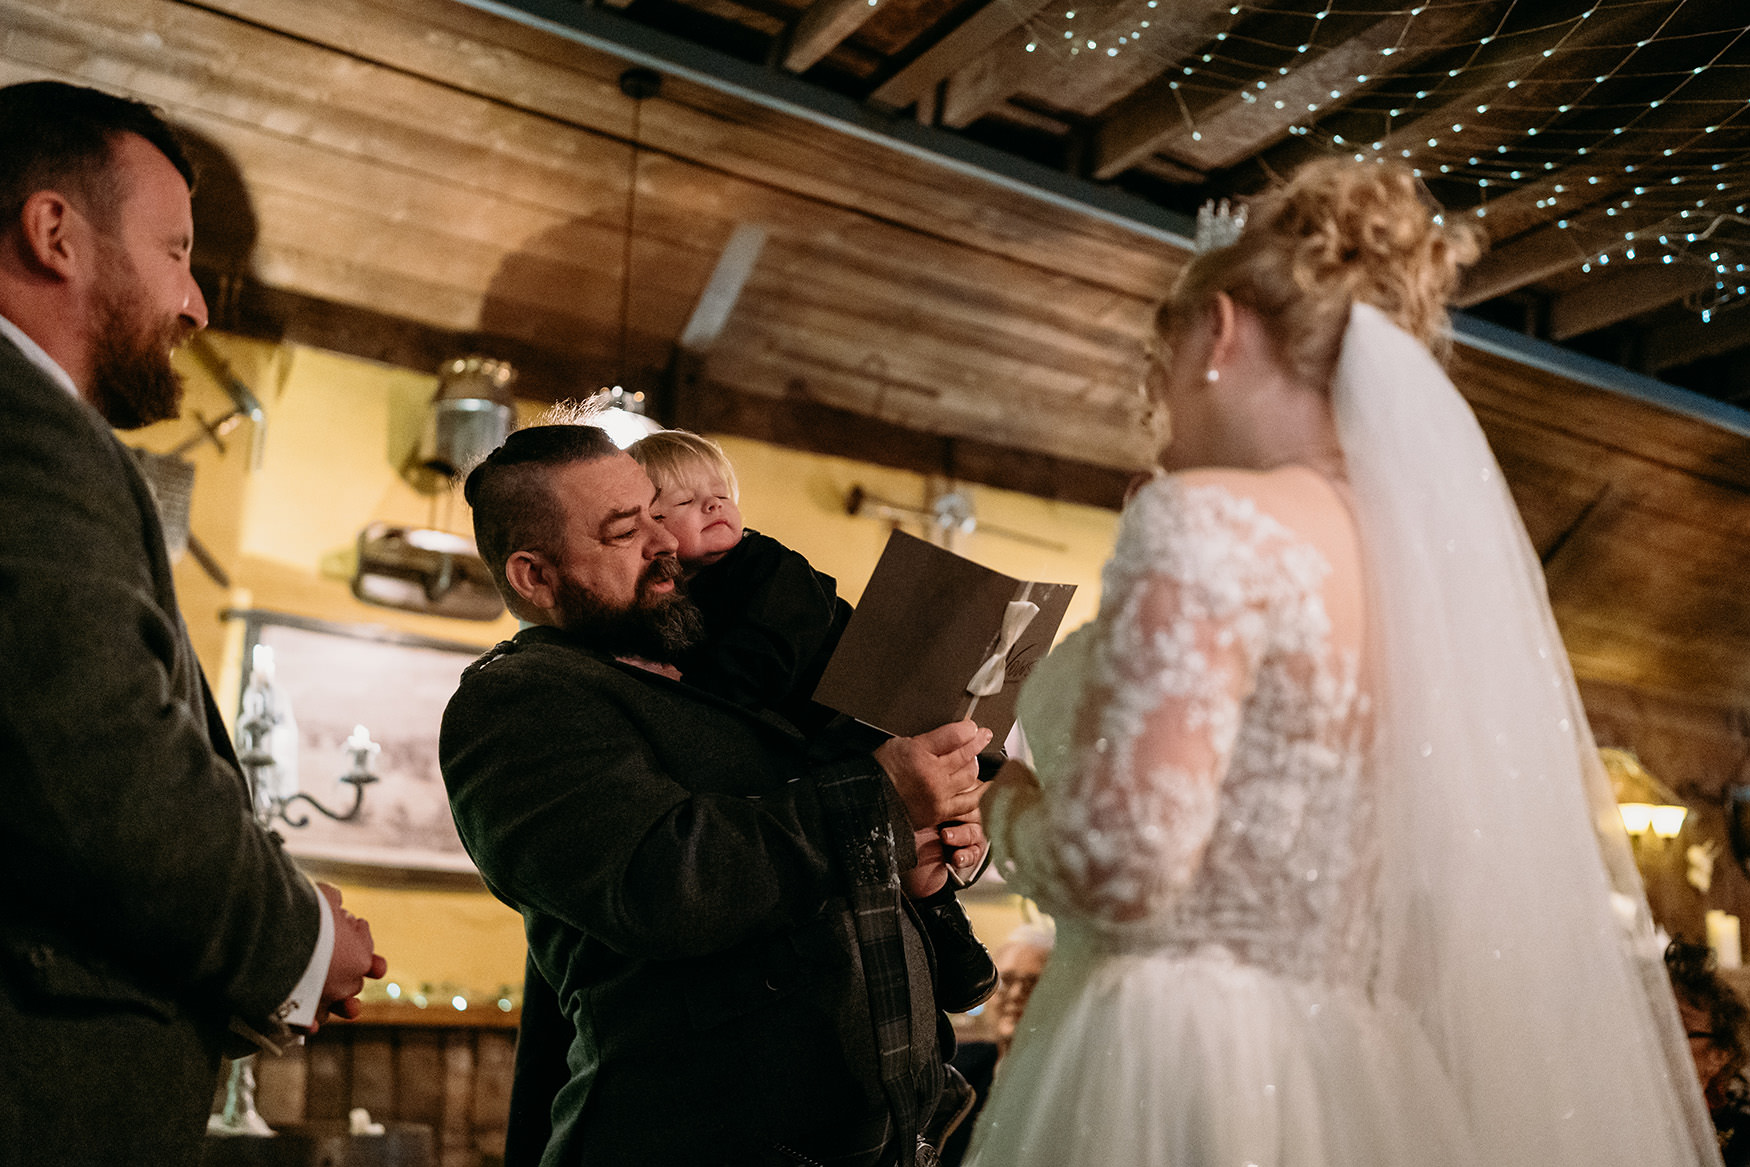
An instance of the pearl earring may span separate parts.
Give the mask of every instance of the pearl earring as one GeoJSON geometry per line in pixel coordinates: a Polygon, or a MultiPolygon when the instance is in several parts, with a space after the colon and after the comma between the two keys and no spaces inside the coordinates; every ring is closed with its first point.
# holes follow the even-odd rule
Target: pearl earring
{"type": "Polygon", "coordinates": [[[1219,371],[1215,368],[1211,367],[1205,371],[1205,380],[1212,385],[1220,381],[1220,377],[1219,371]]]}

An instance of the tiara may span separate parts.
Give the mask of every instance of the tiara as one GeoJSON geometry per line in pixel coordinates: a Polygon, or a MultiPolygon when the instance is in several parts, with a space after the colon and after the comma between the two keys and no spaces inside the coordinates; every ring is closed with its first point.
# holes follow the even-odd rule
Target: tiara
{"type": "Polygon", "coordinates": [[[1229,201],[1223,198],[1218,205],[1213,199],[1204,203],[1198,212],[1193,251],[1198,254],[1229,246],[1237,241],[1246,223],[1247,212],[1245,207],[1232,208],[1229,201]]]}

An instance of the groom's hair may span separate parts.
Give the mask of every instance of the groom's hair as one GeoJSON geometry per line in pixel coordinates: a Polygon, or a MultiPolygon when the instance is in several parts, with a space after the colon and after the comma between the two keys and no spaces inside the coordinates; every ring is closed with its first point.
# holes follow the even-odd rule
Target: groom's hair
{"type": "Polygon", "coordinates": [[[55,190],[75,201],[100,229],[110,230],[117,220],[122,192],[112,170],[114,146],[122,134],[135,134],[147,140],[174,165],[192,191],[197,176],[176,133],[152,106],[97,90],[44,79],[0,88],[0,196],[0,229],[9,229],[17,220],[30,196],[41,190],[55,190]]]}

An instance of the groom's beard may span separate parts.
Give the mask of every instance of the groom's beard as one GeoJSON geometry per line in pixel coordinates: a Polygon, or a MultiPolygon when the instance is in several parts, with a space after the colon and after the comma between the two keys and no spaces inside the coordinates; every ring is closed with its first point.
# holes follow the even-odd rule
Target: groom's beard
{"type": "Polygon", "coordinates": [[[593,592],[569,579],[560,579],[556,597],[558,627],[580,634],[594,648],[617,657],[634,657],[662,664],[672,664],[679,655],[703,639],[703,617],[695,603],[678,590],[681,568],[677,559],[654,559],[639,579],[635,602],[627,608],[614,608],[602,602],[593,592]],[[660,594],[652,593],[653,584],[673,580],[677,590],[660,594]]]}
{"type": "Polygon", "coordinates": [[[181,316],[152,320],[134,284],[132,259],[117,245],[106,248],[107,273],[95,296],[93,328],[95,337],[89,388],[91,402],[115,429],[131,430],[179,415],[183,389],[182,380],[171,364],[170,351],[195,331],[181,316]]]}

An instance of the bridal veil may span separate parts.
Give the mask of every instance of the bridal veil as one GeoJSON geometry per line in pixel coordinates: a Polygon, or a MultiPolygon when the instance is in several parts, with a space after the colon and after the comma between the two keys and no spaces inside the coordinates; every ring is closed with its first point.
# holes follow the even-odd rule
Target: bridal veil
{"type": "Polygon", "coordinates": [[[1357,303],[1350,315],[1334,387],[1334,404],[1368,566],[1377,729],[1373,772],[1380,785],[1382,928],[1374,991],[1407,1004],[1431,1038],[1476,1132],[1480,1164],[1570,1167],[1720,1163],[1636,870],[1550,608],[1541,569],[1495,460],[1470,409],[1425,347],[1371,306],[1357,303]]]}

